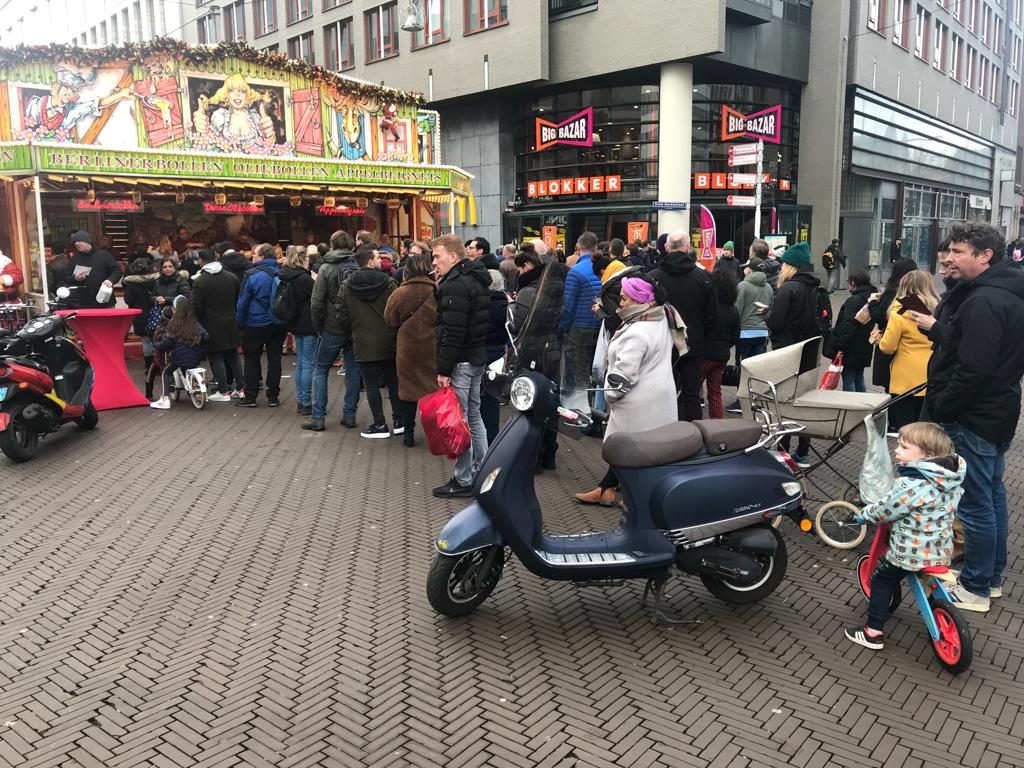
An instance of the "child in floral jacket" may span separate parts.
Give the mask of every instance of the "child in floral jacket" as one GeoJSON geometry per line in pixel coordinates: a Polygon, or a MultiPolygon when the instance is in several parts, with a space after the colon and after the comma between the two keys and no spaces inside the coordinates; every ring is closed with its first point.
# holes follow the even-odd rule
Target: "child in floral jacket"
{"type": "Polygon", "coordinates": [[[885,498],[864,508],[858,517],[858,522],[891,523],[888,551],[871,576],[867,626],[847,628],[844,635],[851,641],[873,650],[881,650],[884,646],[883,626],[888,617],[891,600],[905,576],[931,566],[949,565],[953,544],[952,526],[966,471],[965,461],[955,454],[954,444],[938,424],[917,421],[901,428],[894,456],[898,464],[896,481],[885,498]]]}

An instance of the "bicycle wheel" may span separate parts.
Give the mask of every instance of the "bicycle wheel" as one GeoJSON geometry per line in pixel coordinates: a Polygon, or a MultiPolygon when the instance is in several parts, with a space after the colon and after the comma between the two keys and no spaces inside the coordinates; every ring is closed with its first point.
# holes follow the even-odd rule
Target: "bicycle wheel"
{"type": "Polygon", "coordinates": [[[867,530],[867,524],[853,522],[855,517],[860,511],[856,506],[845,501],[835,500],[823,504],[818,510],[815,517],[815,528],[820,538],[828,545],[841,550],[846,550],[854,548],[860,544],[866,536],[867,530]]]}
{"type": "Polygon", "coordinates": [[[953,674],[957,674],[969,668],[973,658],[973,644],[969,624],[951,603],[943,599],[929,598],[929,604],[939,630],[939,639],[932,641],[933,651],[941,665],[953,674]]]}
{"type": "Polygon", "coordinates": [[[196,376],[189,375],[186,380],[186,385],[191,401],[195,408],[201,410],[205,408],[208,398],[208,394],[204,386],[196,376]]]}

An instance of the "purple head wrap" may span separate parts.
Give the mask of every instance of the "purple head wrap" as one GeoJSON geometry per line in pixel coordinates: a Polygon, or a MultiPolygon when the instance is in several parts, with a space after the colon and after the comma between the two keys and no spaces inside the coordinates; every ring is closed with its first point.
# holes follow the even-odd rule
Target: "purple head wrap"
{"type": "Polygon", "coordinates": [[[655,298],[653,286],[644,279],[631,277],[623,278],[621,286],[623,294],[635,301],[644,304],[653,302],[655,298]]]}

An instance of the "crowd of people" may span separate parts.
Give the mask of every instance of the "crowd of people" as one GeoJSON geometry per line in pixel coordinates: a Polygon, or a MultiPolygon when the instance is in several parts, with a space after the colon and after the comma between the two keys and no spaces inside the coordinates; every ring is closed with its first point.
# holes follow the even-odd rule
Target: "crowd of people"
{"type": "MultiPolygon", "coordinates": [[[[359,399],[365,394],[371,419],[359,432],[367,440],[399,436],[412,448],[418,400],[440,388],[451,386],[465,414],[472,440],[446,483],[432,491],[440,498],[471,496],[477,470],[500,425],[500,402],[481,387],[486,365],[509,354],[508,328],[515,339],[519,363],[558,380],[563,392],[591,392],[586,401],[603,420],[603,435],[654,428],[681,419],[720,418],[740,405],[723,406],[722,388],[728,367],[744,359],[823,335],[827,357],[843,355],[843,389],[864,392],[868,367],[872,382],[896,397],[889,412],[891,431],[912,448],[946,444],[918,427],[922,421],[940,424],[966,468],[957,516],[963,528],[952,555],[964,554],[965,566],[951,594],[967,610],[984,611],[1001,592],[1008,528],[1003,476],[1006,452],[1019,416],[1024,349],[1013,336],[1024,321],[1024,272],[994,227],[972,222],[953,227],[937,254],[946,292],[938,297],[930,277],[911,258],[897,258],[881,291],[863,270],[847,274],[848,296],[831,323],[830,294],[847,262],[837,239],[822,256],[828,287],[814,273],[810,249],[805,241],[774,252],[763,239],[754,241],[743,259],[729,242],[710,272],[697,259],[687,230],[669,233],[648,244],[601,241],[591,231],[582,233],[568,256],[537,240],[502,247],[500,260],[486,240],[443,236],[429,244],[404,239],[396,251],[367,232],[335,232],[328,244],[280,247],[258,242],[246,256],[227,240],[189,253],[188,266],[177,258],[171,239],[129,261],[123,281],[125,303],[141,310],[133,328],[143,341],[146,370],[163,369],[165,389],[173,368],[210,360],[215,390],[209,400],[256,408],[261,394],[270,408],[280,405],[282,353],[294,348],[296,406],[303,430],[326,430],[331,369],[344,373],[340,424],[355,429],[359,399]],[[385,411],[381,389],[388,391],[389,412],[385,411]]],[[[122,277],[119,264],[83,231],[72,236],[73,254],[54,267],[54,284],[76,289],[82,306],[112,305],[110,287],[122,277]]],[[[610,467],[594,489],[576,494],[580,503],[615,505],[617,480],[610,467]]],[[[535,471],[554,470],[558,441],[553,432],[544,436],[535,471]]],[[[793,459],[809,467],[810,439],[800,436],[793,459]]],[[[880,629],[877,611],[859,637],[872,641],[880,629]]],[[[154,409],[170,408],[166,393],[152,402],[154,409]]],[[[157,376],[149,375],[146,395],[153,398],[157,376]]]]}

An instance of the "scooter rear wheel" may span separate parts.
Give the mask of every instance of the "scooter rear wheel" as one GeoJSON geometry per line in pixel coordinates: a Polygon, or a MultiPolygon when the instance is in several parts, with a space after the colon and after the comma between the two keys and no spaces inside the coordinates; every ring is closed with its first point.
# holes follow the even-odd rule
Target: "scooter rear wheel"
{"type": "Polygon", "coordinates": [[[754,584],[746,585],[737,584],[727,580],[704,575],[700,577],[705,586],[711,594],[728,603],[740,605],[758,602],[773,592],[785,577],[788,561],[788,556],[785,541],[776,529],[769,528],[776,540],[776,552],[772,555],[763,555],[748,553],[765,568],[760,578],[754,584]]]}
{"type": "Polygon", "coordinates": [[[947,671],[956,674],[969,668],[973,658],[973,643],[969,625],[956,608],[946,600],[931,598],[929,604],[939,630],[939,639],[932,642],[933,650],[939,662],[947,671]]]}
{"type": "Polygon", "coordinates": [[[504,564],[504,549],[499,547],[487,574],[480,573],[493,546],[458,555],[436,555],[429,572],[427,583],[427,597],[431,605],[437,612],[450,617],[464,616],[474,611],[492,593],[501,577],[504,564]]]}
{"type": "Polygon", "coordinates": [[[86,405],[82,416],[75,420],[76,424],[81,428],[86,430],[90,430],[96,427],[98,423],[98,413],[95,407],[90,400],[86,405]]]}
{"type": "Polygon", "coordinates": [[[18,403],[11,406],[8,411],[10,418],[10,422],[6,429],[0,432],[0,450],[10,459],[15,462],[24,462],[30,460],[37,452],[39,440],[39,434],[21,419],[21,414],[25,407],[24,403],[18,403]]]}

